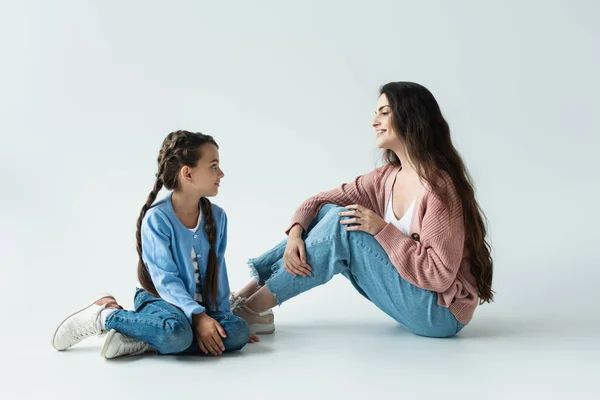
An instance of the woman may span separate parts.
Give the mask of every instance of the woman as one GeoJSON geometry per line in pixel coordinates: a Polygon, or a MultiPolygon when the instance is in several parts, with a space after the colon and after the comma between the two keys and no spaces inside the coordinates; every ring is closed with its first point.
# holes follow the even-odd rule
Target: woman
{"type": "Polygon", "coordinates": [[[433,95],[423,86],[408,82],[393,82],[382,86],[373,124],[377,147],[384,149],[385,165],[338,188],[309,198],[298,208],[287,231],[288,239],[261,256],[248,261],[256,278],[231,298],[233,313],[245,319],[253,333],[269,333],[274,331],[273,317],[270,308],[312,288],[325,283],[338,273],[346,276],[359,292],[408,330],[419,335],[433,337],[451,337],[470,322],[478,303],[493,301],[492,280],[493,267],[483,216],[474,195],[474,190],[462,159],[452,144],[449,128],[433,95]]]}

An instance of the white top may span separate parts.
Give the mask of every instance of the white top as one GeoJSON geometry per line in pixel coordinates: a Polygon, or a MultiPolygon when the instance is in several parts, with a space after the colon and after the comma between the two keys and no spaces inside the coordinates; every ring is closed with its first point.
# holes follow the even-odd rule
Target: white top
{"type": "MultiPolygon", "coordinates": [[[[199,284],[201,282],[199,268],[197,260],[197,256],[192,246],[191,254],[192,262],[194,268],[194,272],[196,280],[196,292],[194,300],[200,302],[202,301],[202,295],[201,291],[202,289],[199,284]]],[[[200,225],[202,218],[202,212],[200,211],[198,219],[197,224],[194,228],[188,228],[190,231],[195,233],[198,229],[200,225]]]]}
{"type": "Polygon", "coordinates": [[[390,195],[385,216],[385,222],[391,223],[397,227],[404,235],[409,236],[410,234],[410,229],[412,218],[415,201],[413,201],[408,209],[403,216],[398,220],[394,214],[392,203],[393,195],[393,189],[390,195]]]}

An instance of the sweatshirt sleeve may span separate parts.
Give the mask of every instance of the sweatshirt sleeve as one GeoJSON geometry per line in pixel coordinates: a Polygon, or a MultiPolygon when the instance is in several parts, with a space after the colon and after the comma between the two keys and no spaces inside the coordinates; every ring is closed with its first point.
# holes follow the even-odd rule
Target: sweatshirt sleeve
{"type": "Polygon", "coordinates": [[[344,207],[354,204],[358,204],[371,210],[374,210],[377,203],[376,195],[378,178],[381,174],[381,168],[364,175],[357,176],[352,182],[342,184],[341,186],[332,190],[320,193],[309,198],[302,203],[293,216],[290,224],[285,231],[287,235],[295,224],[300,224],[306,233],[309,226],[316,216],[323,205],[328,204],[334,204],[344,207]]]}
{"type": "Polygon", "coordinates": [[[190,321],[192,320],[192,314],[196,314],[204,312],[205,308],[195,301],[186,288],[184,283],[179,276],[179,271],[172,254],[170,246],[170,239],[172,235],[172,231],[165,217],[161,215],[158,210],[149,210],[142,223],[141,231],[142,239],[142,258],[150,274],[155,287],[161,298],[181,309],[190,321]]]}
{"type": "Polygon", "coordinates": [[[424,289],[440,293],[448,289],[456,279],[463,258],[465,235],[462,209],[460,205],[460,200],[454,191],[450,191],[450,206],[443,204],[441,200],[431,192],[427,193],[426,208],[421,224],[420,241],[413,240],[401,233],[397,227],[389,222],[375,237],[389,256],[391,261],[402,277],[414,285],[424,289]]]}

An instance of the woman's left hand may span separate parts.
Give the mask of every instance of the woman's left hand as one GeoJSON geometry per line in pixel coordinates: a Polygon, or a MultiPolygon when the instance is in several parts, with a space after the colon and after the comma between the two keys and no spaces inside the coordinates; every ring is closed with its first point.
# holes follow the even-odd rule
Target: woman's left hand
{"type": "Polygon", "coordinates": [[[346,207],[345,208],[351,211],[340,212],[339,216],[348,216],[353,218],[344,219],[339,222],[342,224],[358,224],[354,226],[350,226],[345,228],[346,231],[356,231],[358,230],[367,232],[374,236],[378,234],[387,224],[381,217],[374,212],[360,205],[351,205],[346,207]]]}

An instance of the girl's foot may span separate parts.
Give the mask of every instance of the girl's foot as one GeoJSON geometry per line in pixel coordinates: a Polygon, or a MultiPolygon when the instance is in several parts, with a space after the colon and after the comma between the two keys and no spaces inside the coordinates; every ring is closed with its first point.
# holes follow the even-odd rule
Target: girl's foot
{"type": "Polygon", "coordinates": [[[133,356],[142,354],[153,350],[151,346],[144,342],[122,334],[112,329],[111,329],[107,336],[103,347],[100,354],[107,359],[110,359],[122,356],[133,356]]]}
{"type": "Polygon", "coordinates": [[[107,308],[123,309],[118,304],[113,296],[109,294],[105,294],[96,299],[95,301],[73,313],[60,323],[56,329],[52,338],[52,346],[57,350],[61,351],[70,347],[91,336],[100,336],[106,333],[101,324],[101,312],[107,308]]]}

